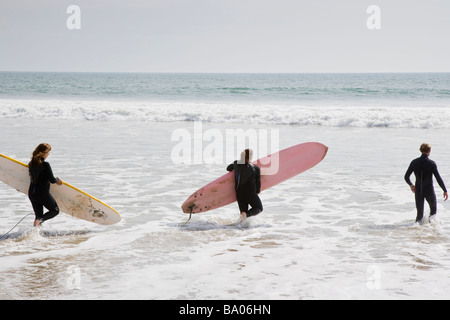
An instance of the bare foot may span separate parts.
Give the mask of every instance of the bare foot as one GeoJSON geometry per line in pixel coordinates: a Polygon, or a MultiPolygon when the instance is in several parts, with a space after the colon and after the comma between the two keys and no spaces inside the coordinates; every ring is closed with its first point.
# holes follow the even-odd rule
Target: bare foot
{"type": "Polygon", "coordinates": [[[241,212],[241,218],[240,223],[244,222],[245,221],[247,217],[246,212],[241,212]]]}
{"type": "Polygon", "coordinates": [[[41,225],[41,224],[40,220],[36,219],[34,222],[34,227],[40,227],[41,225]]]}

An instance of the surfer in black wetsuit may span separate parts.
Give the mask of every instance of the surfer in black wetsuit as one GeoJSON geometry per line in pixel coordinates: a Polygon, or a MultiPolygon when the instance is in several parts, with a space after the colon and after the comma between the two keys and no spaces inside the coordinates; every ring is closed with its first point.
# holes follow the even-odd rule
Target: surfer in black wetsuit
{"type": "Polygon", "coordinates": [[[434,175],[439,185],[444,192],[444,200],[445,202],[448,198],[447,190],[443,181],[439,174],[436,163],[428,158],[431,152],[431,146],[425,143],[420,146],[420,151],[422,152],[422,156],[413,160],[405,174],[405,180],[410,187],[412,192],[415,193],[415,198],[417,213],[416,222],[419,222],[423,218],[424,204],[424,199],[428,202],[430,209],[430,217],[436,214],[437,208],[436,197],[434,189],[432,176],[434,175]],[[410,175],[414,172],[416,178],[415,185],[410,181],[410,175]]]}
{"type": "Polygon", "coordinates": [[[33,153],[32,159],[29,164],[29,173],[31,180],[28,193],[29,198],[32,204],[35,216],[34,226],[40,226],[42,222],[53,218],[59,214],[59,208],[54,198],[50,193],[50,183],[55,183],[60,186],[63,182],[58,178],[54,177],[50,164],[45,161],[51,150],[51,146],[43,143],[38,146],[33,153]],[[44,214],[44,207],[49,211],[44,214]]]}
{"type": "Polygon", "coordinates": [[[248,217],[255,216],[263,211],[263,207],[260,199],[258,195],[261,189],[260,170],[258,166],[251,164],[252,154],[253,153],[251,149],[246,149],[242,152],[240,161],[235,161],[227,167],[227,171],[234,171],[235,175],[235,187],[237,200],[241,215],[241,223],[248,217]],[[248,209],[249,205],[252,206],[250,210],[248,209]]]}

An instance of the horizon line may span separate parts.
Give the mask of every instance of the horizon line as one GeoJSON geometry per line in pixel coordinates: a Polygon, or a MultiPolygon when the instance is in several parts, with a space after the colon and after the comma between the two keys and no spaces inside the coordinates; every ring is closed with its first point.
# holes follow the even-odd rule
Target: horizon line
{"type": "Polygon", "coordinates": [[[209,72],[189,71],[45,71],[41,70],[37,71],[23,70],[0,70],[0,73],[79,73],[92,74],[96,73],[101,74],[243,74],[268,74],[266,75],[275,74],[335,74],[429,74],[433,73],[437,74],[450,73],[450,71],[376,71],[344,72],[346,71],[336,72],[324,72],[326,71],[320,72],[222,72],[218,71],[218,72],[213,71],[209,72]]]}

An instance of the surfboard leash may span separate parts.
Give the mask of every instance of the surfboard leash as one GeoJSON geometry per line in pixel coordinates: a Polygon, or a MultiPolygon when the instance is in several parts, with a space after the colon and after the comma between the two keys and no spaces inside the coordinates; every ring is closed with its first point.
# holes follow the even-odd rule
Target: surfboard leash
{"type": "Polygon", "coordinates": [[[187,224],[191,219],[192,214],[191,212],[189,218],[183,225],[183,226],[187,224]]]}
{"type": "Polygon", "coordinates": [[[17,224],[6,233],[0,237],[0,241],[1,240],[5,237],[17,226],[28,216],[33,214],[35,213],[30,213],[26,215],[18,222],[17,224]]]}

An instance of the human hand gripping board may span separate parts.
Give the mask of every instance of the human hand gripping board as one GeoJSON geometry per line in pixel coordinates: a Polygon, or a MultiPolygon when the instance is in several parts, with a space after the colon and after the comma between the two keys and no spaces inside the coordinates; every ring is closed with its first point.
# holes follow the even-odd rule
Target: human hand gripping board
{"type": "MultiPolygon", "coordinates": [[[[317,142],[309,142],[293,146],[267,156],[252,162],[261,168],[261,191],[268,189],[309,169],[318,164],[325,156],[329,147],[317,142]]],[[[227,205],[236,201],[235,185],[234,178],[234,172],[228,172],[219,178],[206,185],[195,192],[183,203],[181,207],[184,213],[190,214],[203,212],[218,208],[227,205]]]]}
{"type": "MultiPolygon", "coordinates": [[[[121,218],[118,212],[104,203],[90,195],[76,188],[63,181],[61,187],[51,183],[50,192],[56,201],[61,211],[74,217],[99,224],[106,225],[114,224],[119,222],[121,218]]],[[[28,165],[4,155],[0,154],[0,180],[6,184],[27,195],[30,183],[28,165]]]]}

